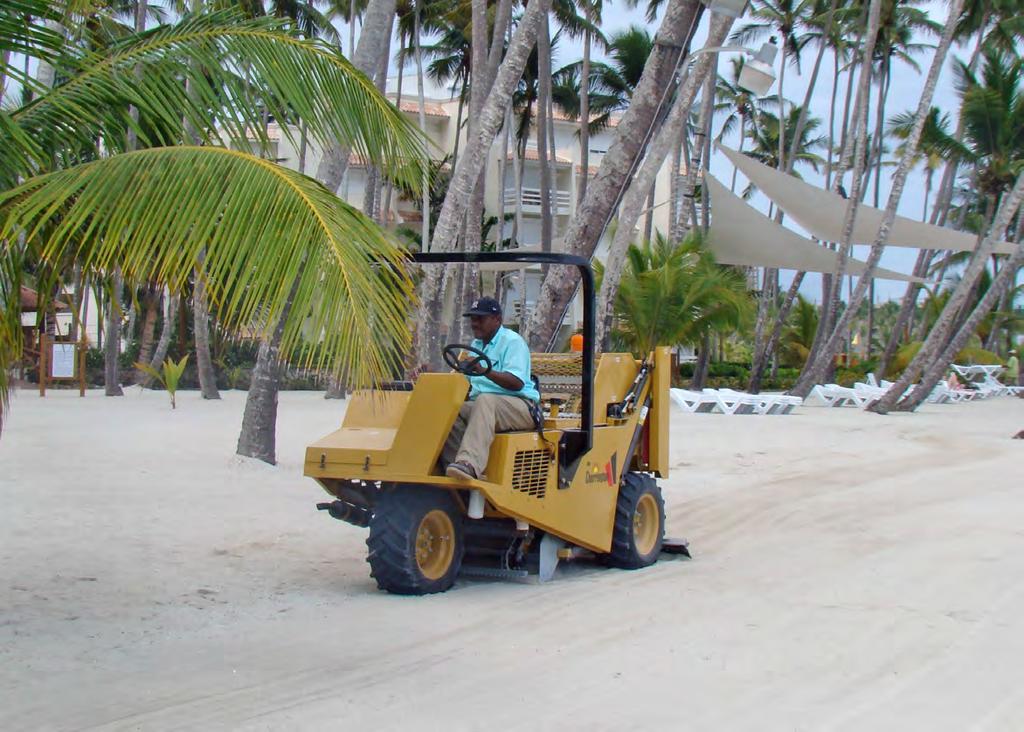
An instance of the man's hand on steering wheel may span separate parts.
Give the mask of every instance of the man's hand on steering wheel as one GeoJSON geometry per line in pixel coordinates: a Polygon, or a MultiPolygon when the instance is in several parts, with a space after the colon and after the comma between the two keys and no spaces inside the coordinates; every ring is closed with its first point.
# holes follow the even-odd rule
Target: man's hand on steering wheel
{"type": "Polygon", "coordinates": [[[492,372],[493,364],[486,354],[472,346],[461,344],[447,344],[443,350],[443,358],[447,365],[455,371],[470,376],[485,376],[492,372]],[[464,353],[468,353],[473,357],[468,359],[459,358],[464,353]]]}

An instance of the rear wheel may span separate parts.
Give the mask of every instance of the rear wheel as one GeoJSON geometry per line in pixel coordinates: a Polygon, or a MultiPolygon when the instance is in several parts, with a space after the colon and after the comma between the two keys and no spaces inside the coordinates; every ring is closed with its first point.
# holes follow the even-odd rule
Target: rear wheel
{"type": "Polygon", "coordinates": [[[367,541],[371,573],[380,588],[395,594],[420,595],[445,591],[451,587],[458,573],[463,558],[462,512],[454,498],[448,491],[428,487],[401,485],[383,490],[376,501],[367,541]]]}
{"type": "Polygon", "coordinates": [[[606,558],[608,564],[619,568],[634,569],[645,567],[656,562],[661,552],[664,538],[664,504],[659,487],[652,476],[641,473],[629,472],[624,475],[620,488],[617,502],[612,547],[606,558]]]}

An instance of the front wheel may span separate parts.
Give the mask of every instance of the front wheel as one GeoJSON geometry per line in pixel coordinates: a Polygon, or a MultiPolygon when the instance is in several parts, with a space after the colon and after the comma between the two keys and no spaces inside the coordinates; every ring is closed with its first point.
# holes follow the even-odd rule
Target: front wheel
{"type": "Polygon", "coordinates": [[[369,552],[367,560],[379,588],[395,594],[420,595],[446,591],[453,585],[461,565],[463,554],[462,512],[450,492],[439,489],[419,486],[396,485],[382,491],[376,502],[367,541],[369,552]]]}
{"type": "Polygon", "coordinates": [[[656,562],[661,552],[664,539],[664,527],[665,521],[664,504],[660,489],[652,476],[642,473],[628,472],[623,477],[618,496],[611,550],[605,557],[608,565],[626,569],[636,569],[648,566],[656,562]]]}

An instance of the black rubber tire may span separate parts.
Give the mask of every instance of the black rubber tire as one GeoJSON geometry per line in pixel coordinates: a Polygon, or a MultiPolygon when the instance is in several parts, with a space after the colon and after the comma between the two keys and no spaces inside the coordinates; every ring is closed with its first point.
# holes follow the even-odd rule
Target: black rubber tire
{"type": "Polygon", "coordinates": [[[395,485],[383,489],[378,496],[369,528],[369,535],[366,541],[369,550],[367,560],[379,588],[393,594],[410,595],[422,595],[446,591],[453,585],[460,569],[464,553],[463,532],[463,512],[455,499],[448,491],[427,486],[395,485]],[[448,514],[454,528],[454,553],[448,569],[441,578],[431,579],[424,576],[416,561],[416,535],[422,519],[426,514],[438,508],[448,514]]]}
{"type": "Polygon", "coordinates": [[[617,501],[611,551],[602,557],[609,566],[625,569],[639,569],[653,564],[657,561],[662,550],[665,522],[664,502],[659,488],[654,478],[646,473],[628,472],[623,476],[617,501]],[[634,537],[634,514],[641,497],[646,494],[652,494],[658,507],[659,526],[657,539],[651,551],[642,555],[637,549],[634,537]]]}

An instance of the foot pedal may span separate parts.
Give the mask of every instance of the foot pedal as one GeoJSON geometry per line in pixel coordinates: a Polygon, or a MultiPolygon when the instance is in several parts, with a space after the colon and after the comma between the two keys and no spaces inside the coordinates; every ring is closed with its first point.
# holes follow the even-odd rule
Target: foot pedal
{"type": "Polygon", "coordinates": [[[663,540],[662,551],[668,554],[682,555],[688,558],[692,558],[688,546],[688,540],[681,538],[669,538],[667,537],[663,540]]]}

